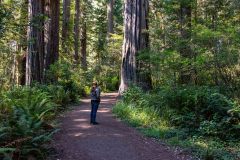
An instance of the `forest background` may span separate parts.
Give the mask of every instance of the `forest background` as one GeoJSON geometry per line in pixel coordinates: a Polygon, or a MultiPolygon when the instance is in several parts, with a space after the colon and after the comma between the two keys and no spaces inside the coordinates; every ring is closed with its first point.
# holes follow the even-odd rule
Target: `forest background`
{"type": "Polygon", "coordinates": [[[78,102],[80,97],[89,94],[91,82],[96,79],[103,90],[107,92],[119,90],[123,95],[123,99],[116,106],[112,112],[149,136],[159,138],[172,145],[182,147],[193,154],[203,159],[239,159],[240,155],[239,147],[240,113],[239,101],[240,95],[240,68],[239,64],[240,38],[240,2],[236,0],[149,0],[134,1],[108,0],[47,0],[43,1],[33,0],[0,0],[0,143],[0,158],[17,159],[31,156],[44,158],[48,155],[46,144],[57,130],[55,122],[56,115],[65,110],[69,104],[78,102]],[[140,20],[142,25],[138,25],[134,20],[140,20]],[[128,46],[133,46],[134,49],[126,50],[128,46]],[[142,36],[136,37],[133,33],[138,33],[142,36]],[[138,7],[142,9],[138,12],[134,10],[138,7]],[[128,40],[132,35],[134,40],[128,40]],[[131,58],[127,59],[129,53],[131,58]],[[136,19],[132,17],[136,14],[136,19]]]}

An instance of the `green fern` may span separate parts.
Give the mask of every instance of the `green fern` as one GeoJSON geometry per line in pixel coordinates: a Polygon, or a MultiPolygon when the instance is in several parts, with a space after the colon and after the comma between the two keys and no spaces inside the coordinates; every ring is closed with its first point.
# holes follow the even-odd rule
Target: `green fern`
{"type": "Polygon", "coordinates": [[[18,151],[20,151],[20,156],[26,156],[30,153],[34,153],[34,155],[39,155],[39,159],[44,159],[42,151],[44,147],[43,144],[51,140],[52,135],[58,130],[54,129],[47,129],[43,126],[48,126],[51,119],[53,119],[56,113],[56,109],[58,106],[53,101],[51,96],[49,96],[49,93],[35,87],[31,88],[27,87],[18,87],[11,90],[5,93],[0,95],[0,118],[4,118],[4,120],[0,122],[0,146],[3,145],[3,146],[10,145],[11,149],[6,148],[0,150],[0,160],[2,155],[6,159],[11,159],[11,155],[10,153],[14,152],[15,142],[21,141],[18,144],[18,151]]]}

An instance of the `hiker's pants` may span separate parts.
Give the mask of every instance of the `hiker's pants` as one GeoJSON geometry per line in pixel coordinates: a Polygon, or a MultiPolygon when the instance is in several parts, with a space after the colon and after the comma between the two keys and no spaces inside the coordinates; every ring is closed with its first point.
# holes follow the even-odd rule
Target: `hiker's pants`
{"type": "Polygon", "coordinates": [[[96,100],[91,100],[91,116],[90,114],[91,117],[90,118],[92,123],[96,122],[96,116],[99,105],[100,102],[96,100]]]}

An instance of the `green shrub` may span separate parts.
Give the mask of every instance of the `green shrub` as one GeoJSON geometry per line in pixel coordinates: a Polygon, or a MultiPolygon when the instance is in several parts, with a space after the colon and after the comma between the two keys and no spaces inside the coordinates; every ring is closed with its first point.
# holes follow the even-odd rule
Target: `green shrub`
{"type": "Polygon", "coordinates": [[[118,90],[119,84],[119,77],[111,74],[110,74],[106,76],[105,76],[101,79],[99,80],[101,81],[103,86],[102,86],[105,91],[114,91],[118,90]]]}
{"type": "Polygon", "coordinates": [[[2,113],[8,112],[4,117],[4,121],[0,121],[0,157],[10,157],[10,160],[13,155],[18,155],[19,157],[26,156],[30,154],[42,159],[41,147],[42,149],[45,143],[50,140],[50,138],[55,131],[54,127],[50,124],[56,113],[55,111],[57,106],[54,102],[51,101],[51,98],[47,92],[44,92],[40,89],[33,87],[34,88],[24,87],[18,87],[11,90],[7,92],[1,94],[1,99],[3,99],[0,104],[2,113]]]}
{"type": "Polygon", "coordinates": [[[204,122],[203,120],[200,124],[199,130],[201,134],[206,135],[216,136],[218,132],[218,123],[213,120],[207,121],[206,119],[204,122]]]}
{"type": "Polygon", "coordinates": [[[239,159],[240,152],[239,148],[240,116],[240,105],[221,93],[218,89],[205,86],[201,87],[196,86],[167,88],[159,88],[149,93],[144,93],[140,88],[133,86],[124,92],[122,101],[118,102],[116,106],[113,109],[113,113],[131,125],[137,128],[146,135],[151,137],[160,138],[172,145],[178,145],[190,151],[202,159],[239,159]]]}
{"type": "Polygon", "coordinates": [[[60,81],[59,84],[60,85],[63,87],[64,91],[68,93],[69,97],[71,102],[77,102],[81,94],[82,96],[84,91],[84,90],[73,81],[71,80],[69,81],[60,81]]]}
{"type": "Polygon", "coordinates": [[[193,133],[199,132],[201,134],[210,136],[214,136],[218,137],[222,139],[227,139],[240,138],[238,134],[239,130],[240,118],[239,105],[225,96],[219,93],[218,89],[205,87],[189,86],[191,87],[167,88],[161,88],[157,89],[152,93],[144,93],[140,88],[136,87],[132,87],[127,90],[123,95],[123,101],[127,104],[131,104],[135,107],[140,108],[144,108],[148,107],[153,108],[158,112],[159,116],[163,117],[173,125],[171,126],[178,126],[176,127],[186,128],[193,133]]]}
{"type": "Polygon", "coordinates": [[[123,98],[124,102],[129,104],[132,103],[138,103],[140,101],[141,97],[145,96],[144,95],[143,92],[139,87],[133,86],[131,87],[126,91],[123,93],[123,98]]]}
{"type": "MultiPolygon", "coordinates": [[[[79,97],[86,94],[84,91],[85,82],[84,77],[81,77],[80,70],[79,68],[72,68],[70,64],[66,62],[58,62],[54,64],[53,64],[47,72],[47,75],[49,82],[48,84],[56,86],[61,86],[64,90],[66,94],[65,100],[66,99],[68,95],[70,102],[77,102],[79,99],[79,97]]],[[[61,94],[63,95],[63,92],[61,91],[62,92],[61,94]]]]}
{"type": "Polygon", "coordinates": [[[42,91],[47,93],[50,97],[53,102],[58,105],[58,109],[64,109],[68,103],[72,102],[71,101],[69,93],[69,91],[65,91],[63,87],[64,86],[58,85],[42,85],[37,87],[42,90],[42,91]]]}

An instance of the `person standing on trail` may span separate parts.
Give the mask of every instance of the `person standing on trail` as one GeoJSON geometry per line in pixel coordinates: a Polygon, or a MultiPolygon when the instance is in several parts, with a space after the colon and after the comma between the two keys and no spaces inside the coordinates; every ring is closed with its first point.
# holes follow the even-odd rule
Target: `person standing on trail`
{"type": "Polygon", "coordinates": [[[93,82],[90,95],[91,97],[91,111],[90,120],[90,124],[96,125],[100,123],[96,122],[96,116],[97,112],[100,102],[100,96],[101,92],[99,87],[97,83],[98,82],[93,82]]]}

